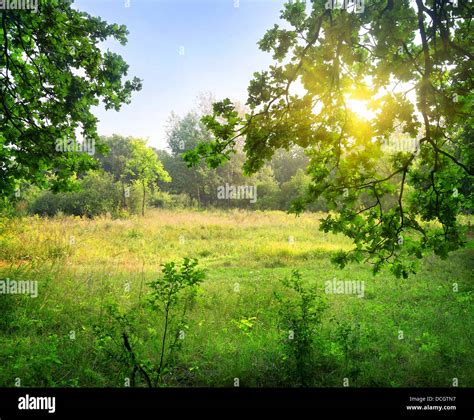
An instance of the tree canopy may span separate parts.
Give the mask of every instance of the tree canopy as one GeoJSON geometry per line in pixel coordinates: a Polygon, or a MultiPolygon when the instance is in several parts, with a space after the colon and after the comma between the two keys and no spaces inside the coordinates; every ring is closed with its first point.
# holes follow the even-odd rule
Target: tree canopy
{"type": "Polygon", "coordinates": [[[75,173],[94,167],[94,161],[89,154],[57,149],[56,144],[61,138],[72,144],[80,142],[80,137],[96,143],[95,149],[104,151],[96,130],[97,119],[91,111],[91,107],[103,103],[106,109],[119,110],[122,103],[129,103],[132,92],[141,89],[141,81],[137,78],[126,80],[128,66],[120,55],[101,49],[100,43],[112,37],[123,45],[127,42],[127,29],[124,25],[111,24],[71,7],[71,1],[61,0],[41,0],[38,12],[24,10],[1,10],[0,31],[0,198],[11,194],[22,181],[56,190],[69,189],[75,173]]]}
{"type": "Polygon", "coordinates": [[[287,3],[281,13],[284,25],[276,25],[267,32],[259,43],[260,50],[271,53],[275,62],[269,69],[255,74],[249,85],[247,104],[251,111],[241,118],[228,98],[214,104],[213,113],[204,117],[203,122],[214,135],[211,141],[202,143],[184,156],[190,166],[204,158],[211,167],[217,167],[231,157],[238,138],[245,137],[245,171],[250,174],[259,170],[278,149],[288,149],[295,144],[304,148],[309,159],[308,172],[312,182],[310,192],[305,199],[294,203],[292,210],[298,213],[319,197],[324,197],[334,211],[321,222],[322,230],[343,233],[354,241],[353,251],[339,253],[334,259],[341,267],[353,260],[372,262],[375,273],[387,264],[396,275],[406,277],[415,270],[415,260],[432,251],[443,257],[464,244],[463,235],[457,217],[461,207],[472,204],[473,149],[472,144],[473,123],[471,110],[473,81],[469,74],[472,65],[471,4],[466,0],[456,1],[365,0],[363,11],[357,10],[355,2],[344,2],[346,7],[337,7],[340,2],[319,0],[308,3],[299,1],[287,3]],[[387,163],[385,143],[397,132],[416,141],[413,150],[392,150],[387,163]]]}
{"type": "Polygon", "coordinates": [[[146,192],[149,185],[154,184],[159,180],[166,182],[171,182],[171,177],[158,159],[157,154],[150,148],[146,146],[146,140],[131,140],[131,158],[126,165],[126,171],[130,176],[131,180],[140,184],[142,188],[142,215],[144,215],[145,209],[146,192]]]}

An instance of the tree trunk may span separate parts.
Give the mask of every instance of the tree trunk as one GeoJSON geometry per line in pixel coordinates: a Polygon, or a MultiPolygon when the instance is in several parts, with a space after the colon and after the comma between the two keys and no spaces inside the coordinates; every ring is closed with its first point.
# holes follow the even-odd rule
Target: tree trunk
{"type": "Polygon", "coordinates": [[[121,182],[122,188],[122,209],[127,209],[126,195],[125,192],[125,186],[124,182],[121,182]]]}
{"type": "Polygon", "coordinates": [[[143,192],[142,207],[142,216],[146,215],[145,214],[145,208],[146,192],[146,187],[145,183],[142,183],[143,188],[143,192]]]}

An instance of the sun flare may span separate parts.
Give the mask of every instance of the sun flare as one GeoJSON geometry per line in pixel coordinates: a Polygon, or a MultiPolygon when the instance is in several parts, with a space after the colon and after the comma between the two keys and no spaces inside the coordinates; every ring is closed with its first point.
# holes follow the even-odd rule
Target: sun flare
{"type": "Polygon", "coordinates": [[[346,104],[349,109],[362,119],[370,121],[375,118],[376,114],[373,110],[369,108],[369,102],[364,100],[352,99],[346,99],[346,104]]]}

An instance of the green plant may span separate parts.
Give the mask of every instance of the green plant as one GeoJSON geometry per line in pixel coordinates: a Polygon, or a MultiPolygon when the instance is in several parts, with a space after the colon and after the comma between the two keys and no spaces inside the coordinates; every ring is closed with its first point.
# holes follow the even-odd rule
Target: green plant
{"type": "Polygon", "coordinates": [[[248,337],[251,337],[257,318],[258,317],[250,317],[246,318],[243,318],[239,320],[233,319],[231,321],[242,333],[248,337]]]}
{"type": "Polygon", "coordinates": [[[179,269],[174,262],[167,263],[162,265],[163,277],[157,279],[149,284],[152,290],[149,299],[151,309],[155,311],[163,311],[164,317],[164,324],[161,342],[161,348],[159,364],[157,368],[155,383],[156,386],[167,364],[171,359],[173,351],[179,348],[178,342],[180,333],[180,327],[183,327],[185,323],[185,317],[188,306],[188,299],[185,303],[173,334],[174,338],[169,342],[173,318],[173,311],[177,306],[182,291],[186,289],[194,289],[204,278],[204,271],[197,269],[198,261],[197,259],[184,258],[183,263],[179,269]],[[168,352],[168,360],[165,360],[165,353],[168,352]]]}
{"type": "Polygon", "coordinates": [[[115,215],[119,209],[120,203],[120,190],[110,174],[106,172],[88,172],[78,183],[78,190],[73,192],[66,192],[54,193],[51,191],[44,191],[38,194],[32,195],[28,207],[31,214],[45,215],[50,216],[65,214],[70,215],[83,216],[91,218],[105,214],[109,212],[115,215]]]}
{"type": "Polygon", "coordinates": [[[99,344],[104,351],[108,348],[108,344],[111,340],[117,344],[120,339],[126,356],[117,358],[120,363],[125,363],[132,368],[131,381],[131,387],[135,386],[138,372],[149,388],[158,386],[163,375],[171,371],[177,351],[180,349],[184,332],[188,327],[186,323],[186,313],[193,301],[196,293],[196,286],[204,279],[204,271],[197,269],[198,259],[184,258],[183,263],[179,266],[172,262],[161,265],[163,276],[147,284],[151,289],[147,297],[148,304],[144,308],[151,312],[144,318],[138,319],[136,306],[126,313],[121,313],[115,304],[110,305],[109,312],[113,321],[107,332],[103,333],[104,328],[98,328],[99,344]],[[137,344],[143,345],[148,338],[142,339],[143,334],[158,340],[158,357],[146,357],[137,344]],[[153,322],[155,312],[162,315],[163,326],[159,333],[159,329],[142,322],[145,320],[153,322]],[[136,329],[138,324],[141,328],[142,334],[136,329]]]}
{"type": "Polygon", "coordinates": [[[359,346],[360,338],[360,324],[344,320],[336,323],[335,336],[335,341],[341,345],[344,353],[344,368],[346,372],[350,367],[350,373],[358,373],[352,367],[355,354],[359,346]]]}
{"type": "Polygon", "coordinates": [[[275,295],[280,305],[278,310],[280,322],[280,326],[288,330],[288,336],[284,343],[287,359],[294,361],[294,367],[298,376],[302,386],[307,386],[309,381],[308,374],[310,372],[314,353],[314,344],[317,332],[321,322],[322,315],[327,306],[326,302],[314,287],[305,286],[303,282],[301,274],[298,270],[294,270],[290,277],[282,280],[282,284],[289,292],[288,296],[283,296],[277,293],[275,295]]]}

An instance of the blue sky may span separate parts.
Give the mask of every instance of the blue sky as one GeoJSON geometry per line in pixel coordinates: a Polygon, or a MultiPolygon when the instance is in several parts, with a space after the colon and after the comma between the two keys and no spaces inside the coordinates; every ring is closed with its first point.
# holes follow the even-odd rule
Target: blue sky
{"type": "Polygon", "coordinates": [[[124,105],[120,112],[98,108],[95,113],[100,121],[98,127],[99,135],[109,135],[114,133],[150,139],[148,144],[164,149],[166,145],[165,135],[168,116],[173,111],[182,116],[196,105],[196,96],[203,92],[212,92],[218,100],[227,97],[245,103],[247,87],[254,71],[266,69],[271,62],[271,55],[258,50],[257,43],[267,30],[278,22],[284,0],[130,0],[130,7],[125,7],[126,0],[75,0],[75,8],[103,18],[110,23],[125,24],[129,30],[128,44],[124,47],[115,42],[107,42],[104,46],[122,55],[130,67],[129,76],[137,76],[143,79],[143,90],[134,94],[131,105],[124,105]]]}

